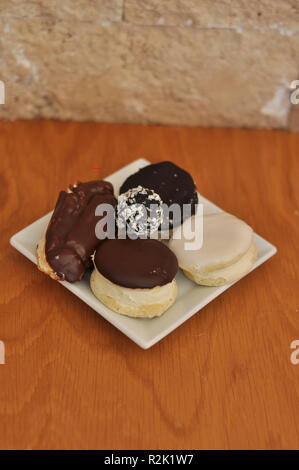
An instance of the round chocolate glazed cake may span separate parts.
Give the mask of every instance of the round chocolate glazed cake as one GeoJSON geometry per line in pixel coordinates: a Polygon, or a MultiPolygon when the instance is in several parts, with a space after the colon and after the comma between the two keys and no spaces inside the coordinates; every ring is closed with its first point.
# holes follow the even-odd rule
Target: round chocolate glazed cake
{"type": "Polygon", "coordinates": [[[174,278],[178,270],[178,264],[177,259],[173,252],[165,245],[159,241],[148,239],[122,239],[106,240],[101,243],[95,252],[94,263],[97,270],[106,278],[117,285],[129,288],[152,288],[156,286],[162,286],[171,282],[174,278]]]}
{"type": "Polygon", "coordinates": [[[131,175],[125,180],[120,189],[120,194],[127,192],[130,189],[140,186],[151,189],[160,196],[164,204],[168,206],[176,203],[180,207],[181,211],[179,216],[174,215],[170,212],[168,221],[166,215],[162,224],[169,224],[169,228],[179,225],[189,216],[195,214],[198,201],[198,197],[195,184],[191,175],[186,171],[173,163],[168,161],[158,163],[149,165],[140,169],[139,171],[131,175]],[[190,204],[190,211],[184,213],[183,208],[185,204],[190,204]]]}

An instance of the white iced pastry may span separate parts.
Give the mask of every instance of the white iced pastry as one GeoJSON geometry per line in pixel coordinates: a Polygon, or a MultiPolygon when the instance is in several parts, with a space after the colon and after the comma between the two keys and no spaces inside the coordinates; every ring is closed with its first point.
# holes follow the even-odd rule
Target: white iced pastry
{"type": "Polygon", "coordinates": [[[184,236],[183,230],[181,231],[182,235],[179,239],[176,232],[181,228],[176,228],[173,233],[173,237],[167,245],[174,252],[177,257],[179,265],[186,275],[200,285],[217,286],[233,282],[241,278],[250,270],[256,259],[257,255],[257,248],[253,241],[253,229],[243,221],[227,213],[222,213],[203,215],[203,243],[201,248],[194,250],[186,250],[186,242],[191,243],[184,236]]]}

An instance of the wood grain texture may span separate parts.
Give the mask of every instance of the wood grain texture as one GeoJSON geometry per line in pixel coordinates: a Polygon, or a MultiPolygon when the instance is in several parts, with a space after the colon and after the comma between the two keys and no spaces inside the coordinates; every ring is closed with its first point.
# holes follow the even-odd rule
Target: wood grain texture
{"type": "Polygon", "coordinates": [[[1,205],[0,260],[0,338],[6,346],[6,364],[0,366],[0,447],[4,449],[82,449],[218,449],[286,449],[299,447],[299,367],[290,363],[290,343],[299,337],[298,258],[299,182],[299,136],[279,131],[200,129],[69,123],[37,122],[0,122],[0,201],[1,205]],[[34,265],[9,245],[10,236],[53,208],[59,190],[78,179],[85,180],[107,175],[141,156],[155,162],[169,158],[192,172],[201,193],[226,210],[246,220],[259,233],[278,247],[277,255],[227,291],[150,350],[142,350],[68,291],[37,270],[34,265]]]}

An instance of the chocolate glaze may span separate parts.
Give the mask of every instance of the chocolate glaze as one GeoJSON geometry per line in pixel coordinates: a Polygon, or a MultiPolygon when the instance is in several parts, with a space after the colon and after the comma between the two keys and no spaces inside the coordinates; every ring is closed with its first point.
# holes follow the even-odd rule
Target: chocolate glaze
{"type": "Polygon", "coordinates": [[[178,220],[173,220],[172,214],[170,212],[170,225],[176,226],[183,222],[184,218],[182,208],[184,204],[191,204],[191,215],[194,215],[196,211],[196,205],[198,202],[198,197],[195,185],[191,176],[188,172],[169,161],[165,161],[158,163],[149,165],[141,169],[137,172],[127,178],[120,188],[120,194],[125,192],[140,185],[146,188],[153,189],[161,198],[164,203],[169,206],[175,203],[180,205],[181,209],[181,218],[178,220]]]}
{"type": "Polygon", "coordinates": [[[178,270],[178,264],[177,259],[173,252],[165,245],[161,241],[150,239],[128,239],[104,240],[98,247],[95,253],[94,262],[96,267],[101,274],[112,282],[123,287],[134,288],[152,288],[156,286],[161,286],[170,283],[174,278],[178,270]]]}
{"type": "Polygon", "coordinates": [[[95,235],[95,227],[101,217],[95,215],[95,210],[98,205],[102,203],[109,204],[115,206],[117,202],[113,194],[113,187],[109,182],[103,181],[92,181],[84,183],[79,182],[75,185],[69,187],[70,192],[61,191],[58,198],[54,211],[46,232],[46,239],[45,252],[46,258],[49,264],[59,277],[70,282],[74,282],[81,279],[85,271],[91,264],[91,255],[94,251],[100,242],[95,235]]]}

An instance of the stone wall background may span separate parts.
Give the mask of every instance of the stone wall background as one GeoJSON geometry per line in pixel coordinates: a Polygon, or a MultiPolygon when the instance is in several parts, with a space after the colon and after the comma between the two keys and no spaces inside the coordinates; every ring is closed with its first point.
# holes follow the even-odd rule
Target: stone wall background
{"type": "Polygon", "coordinates": [[[126,0],[0,0],[0,78],[6,85],[6,104],[0,106],[0,119],[48,118],[85,121],[126,122],[218,126],[290,128],[299,131],[299,104],[292,107],[290,101],[290,83],[299,78],[299,4],[297,0],[126,0]]]}

